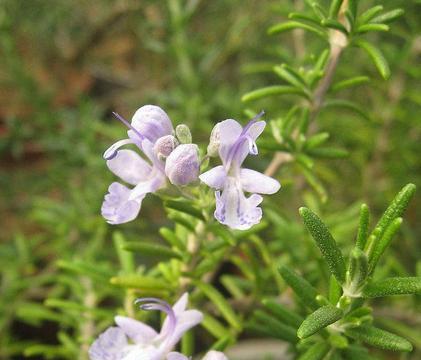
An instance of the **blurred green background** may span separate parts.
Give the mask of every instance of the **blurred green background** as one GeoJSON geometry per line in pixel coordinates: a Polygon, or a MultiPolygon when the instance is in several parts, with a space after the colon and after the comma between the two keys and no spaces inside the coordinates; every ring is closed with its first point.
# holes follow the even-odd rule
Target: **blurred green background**
{"type": "MultiPolygon", "coordinates": [[[[297,66],[304,66],[327,45],[311,35],[300,35],[299,41],[288,33],[272,37],[265,35],[269,26],[286,18],[287,12],[304,7],[304,1],[276,0],[160,1],[98,0],[0,0],[0,262],[2,270],[0,289],[0,359],[19,359],[24,345],[35,343],[57,344],[58,339],[62,343],[75,334],[64,330],[72,327],[72,322],[54,312],[54,303],[44,314],[41,305],[47,297],[54,296],[66,299],[77,295],[68,278],[60,272],[64,266],[59,260],[89,259],[106,275],[115,273],[116,256],[111,245],[111,229],[99,215],[102,198],[113,177],[107,169],[101,155],[109,145],[124,135],[125,129],[111,118],[111,110],[129,118],[139,106],[150,103],[163,107],[175,123],[186,123],[192,128],[194,141],[205,148],[211,128],[218,121],[229,118],[245,121],[244,108],[266,109],[268,119],[288,111],[294,99],[285,97],[244,105],[240,96],[254,88],[274,83],[277,76],[264,70],[272,64],[285,62],[297,66]]],[[[357,220],[357,207],[363,199],[379,215],[395,192],[409,181],[421,186],[421,88],[421,6],[419,1],[395,0],[391,1],[361,1],[363,7],[374,3],[405,8],[406,14],[391,26],[391,32],[370,35],[391,63],[392,77],[387,81],[381,79],[365,54],[359,50],[347,49],[335,75],[337,79],[360,74],[368,75],[372,80],[369,84],[346,91],[344,96],[360,104],[371,115],[368,120],[355,113],[337,109],[323,111],[318,118],[318,127],[331,133],[330,142],[348,150],[351,154],[347,159],[318,161],[314,171],[326,187],[329,197],[326,204],[319,202],[294,165],[283,167],[277,177],[284,186],[271,208],[289,222],[298,222],[297,209],[304,201],[315,206],[335,223],[334,212],[348,210],[349,218],[342,221],[344,241],[350,240],[357,220]]],[[[420,190],[407,213],[403,230],[389,255],[384,271],[400,274],[421,274],[420,251],[420,190]]],[[[140,220],[118,227],[128,236],[156,239],[158,227],[169,223],[158,199],[150,196],[144,203],[140,220]]],[[[420,301],[414,298],[395,306],[388,316],[408,325],[401,330],[420,346],[421,339],[410,327],[421,326],[420,301]]],[[[112,303],[120,297],[115,289],[105,289],[109,298],[103,305],[112,303]]],[[[269,153],[255,166],[262,171],[271,159],[269,153]]],[[[387,312],[387,303],[380,305],[380,311],[387,312]]],[[[69,356],[67,350],[56,358],[69,356]]]]}

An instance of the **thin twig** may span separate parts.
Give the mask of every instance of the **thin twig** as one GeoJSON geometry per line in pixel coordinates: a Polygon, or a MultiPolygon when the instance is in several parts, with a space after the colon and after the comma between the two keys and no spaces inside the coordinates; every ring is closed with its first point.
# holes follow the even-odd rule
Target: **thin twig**
{"type": "MultiPolygon", "coordinates": [[[[316,118],[323,106],[326,94],[331,84],[341,55],[346,45],[346,37],[340,32],[332,29],[330,39],[330,53],[325,73],[314,92],[313,98],[310,107],[310,124],[314,126],[316,118]]],[[[292,159],[287,158],[283,152],[276,152],[270,163],[264,173],[269,176],[273,176],[283,164],[292,160],[292,159]]],[[[344,13],[348,6],[348,1],[345,0],[342,5],[338,18],[341,23],[345,22],[344,13]]],[[[311,132],[314,128],[310,130],[311,132]]]]}

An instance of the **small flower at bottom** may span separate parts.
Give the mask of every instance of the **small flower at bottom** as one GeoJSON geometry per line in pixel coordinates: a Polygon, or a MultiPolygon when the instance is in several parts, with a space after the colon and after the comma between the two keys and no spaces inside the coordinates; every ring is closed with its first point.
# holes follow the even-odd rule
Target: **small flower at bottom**
{"type": "Polygon", "coordinates": [[[212,132],[212,138],[218,150],[223,165],[217,166],[199,176],[200,180],[209,186],[215,189],[216,204],[215,217],[219,222],[234,229],[245,230],[260,222],[262,215],[262,210],[258,205],[264,200],[259,194],[272,194],[277,192],[280,187],[279,181],[253,170],[240,167],[249,153],[255,155],[259,153],[255,142],[257,138],[264,130],[266,123],[257,119],[263,115],[263,111],[243,128],[236,120],[228,119],[217,124],[212,132]],[[244,191],[252,193],[250,197],[245,196],[244,191]]]}
{"type": "MultiPolygon", "coordinates": [[[[89,350],[89,355],[91,360],[168,360],[172,350],[179,341],[184,333],[201,322],[203,318],[202,313],[196,310],[186,310],[188,299],[188,295],[186,292],[172,307],[164,301],[156,298],[142,298],[137,300],[136,303],[140,304],[141,309],[148,310],[158,310],[166,313],[167,317],[162,326],[160,333],[158,333],[148,325],[128,317],[116,316],[115,321],[118,326],[109,328],[103,333],[98,338],[92,345],[89,350]]],[[[213,357],[206,360],[213,360],[213,357]]]]}

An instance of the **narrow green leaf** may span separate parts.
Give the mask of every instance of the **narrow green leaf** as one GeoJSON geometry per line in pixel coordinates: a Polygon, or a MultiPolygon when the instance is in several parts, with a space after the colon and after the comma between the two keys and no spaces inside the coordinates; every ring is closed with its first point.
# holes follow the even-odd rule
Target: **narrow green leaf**
{"type": "Polygon", "coordinates": [[[355,19],[357,17],[358,9],[358,5],[360,0],[349,0],[348,3],[348,8],[351,13],[355,19]]]}
{"type": "Polygon", "coordinates": [[[325,49],[327,50],[322,51],[316,62],[314,67],[314,71],[317,72],[322,71],[325,67],[329,58],[329,50],[325,49]]]}
{"type": "Polygon", "coordinates": [[[342,310],[334,306],[330,305],[325,306],[321,307],[308,316],[303,322],[299,328],[297,332],[297,336],[302,339],[306,338],[314,334],[329,325],[339,320],[342,316],[342,310]]]}
{"type": "Polygon", "coordinates": [[[242,96],[241,101],[246,102],[263,98],[276,95],[288,95],[286,94],[298,95],[307,98],[308,96],[304,91],[298,88],[292,86],[274,85],[275,86],[270,86],[262,88],[249,92],[242,96]]]}
{"type": "Polygon", "coordinates": [[[265,307],[271,312],[280,320],[288,325],[298,328],[303,321],[302,317],[278,302],[274,300],[268,299],[264,299],[262,302],[265,307]]]}
{"type": "Polygon", "coordinates": [[[208,284],[198,282],[197,286],[211,301],[215,307],[219,310],[221,314],[232,327],[238,331],[241,331],[242,327],[241,322],[231,306],[220,292],[212,286],[208,284]]]}
{"type": "Polygon", "coordinates": [[[378,5],[373,7],[372,7],[367,10],[360,15],[358,21],[360,24],[364,24],[368,22],[383,10],[384,7],[382,5],[378,5]]]}
{"type": "Polygon", "coordinates": [[[133,254],[123,249],[123,246],[126,242],[123,236],[120,232],[117,231],[113,233],[113,239],[115,248],[122,268],[125,273],[131,273],[135,271],[135,266],[134,261],[133,254]]]}
{"type": "Polygon", "coordinates": [[[388,79],[390,75],[390,71],[389,66],[387,61],[380,50],[379,49],[368,42],[363,40],[359,40],[355,43],[366,52],[372,60],[381,75],[384,79],[388,79]]]}
{"type": "Polygon", "coordinates": [[[388,23],[392,22],[404,14],[406,12],[402,9],[398,8],[385,13],[385,14],[380,15],[372,19],[372,22],[377,23],[388,23]]]}
{"type": "Polygon", "coordinates": [[[317,342],[307,349],[306,352],[299,357],[298,360],[321,360],[325,357],[329,350],[329,346],[327,343],[323,342],[317,342]]]}
{"type": "Polygon", "coordinates": [[[109,280],[111,284],[127,288],[131,288],[143,290],[170,290],[168,283],[156,278],[148,277],[135,274],[113,277],[109,280]]]}
{"type": "Polygon", "coordinates": [[[415,192],[416,186],[410,183],[405,186],[395,197],[390,204],[378,222],[373,232],[379,233],[379,237],[384,232],[391,222],[397,218],[402,216],[415,192]]]}
{"type": "Polygon", "coordinates": [[[370,78],[366,76],[357,76],[352,78],[346,79],[337,83],[332,86],[330,90],[331,92],[335,92],[351,87],[360,85],[369,82],[370,78]]]}
{"type": "MultiPolygon", "coordinates": [[[[331,345],[333,347],[337,349],[343,349],[347,348],[349,344],[348,339],[344,336],[343,336],[338,333],[331,333],[329,336],[329,342],[331,345]]],[[[340,359],[342,359],[341,356],[340,359]]]]}
{"type": "Polygon", "coordinates": [[[137,252],[144,255],[154,256],[162,258],[177,258],[181,259],[182,258],[181,254],[167,247],[162,245],[149,243],[139,242],[127,242],[122,245],[123,250],[134,252],[137,252]]]}
{"type": "Polygon", "coordinates": [[[318,294],[316,289],[309,283],[303,278],[285,266],[281,266],[278,270],[285,281],[302,301],[304,305],[305,305],[312,309],[316,309],[320,306],[316,300],[318,294]]]}
{"type": "Polygon", "coordinates": [[[358,248],[354,248],[351,253],[349,267],[349,277],[348,281],[349,285],[349,291],[353,292],[359,289],[359,288],[363,283],[366,279],[368,274],[368,262],[367,255],[363,251],[358,248]]]}
{"type": "Polygon", "coordinates": [[[97,281],[103,282],[107,282],[112,273],[97,264],[95,265],[79,260],[68,261],[66,260],[57,260],[57,266],[62,269],[73,272],[77,274],[85,275],[97,281]]]}
{"type": "Polygon", "coordinates": [[[366,33],[372,31],[380,31],[384,32],[389,31],[389,26],[384,24],[363,24],[357,28],[356,33],[366,33]]]}
{"type": "Polygon", "coordinates": [[[190,356],[193,355],[194,351],[195,343],[194,334],[192,330],[185,332],[181,340],[181,348],[182,354],[186,356],[190,356]]]}
{"type": "Polygon", "coordinates": [[[327,141],[330,135],[326,132],[322,132],[312,136],[305,141],[304,148],[306,149],[310,149],[315,148],[319,146],[327,141]]]}
{"type": "Polygon", "coordinates": [[[345,279],[345,264],[341,252],[329,230],[317,215],[307,208],[303,207],[299,209],[299,211],[307,228],[316,242],[331,272],[335,276],[339,283],[344,283],[345,279]]]}
{"type": "Polygon", "coordinates": [[[329,287],[329,299],[330,303],[334,305],[338,302],[340,297],[342,294],[342,288],[333,275],[330,276],[329,287]]]}
{"type": "Polygon", "coordinates": [[[328,99],[323,103],[323,107],[327,108],[330,107],[340,107],[348,109],[353,111],[358,114],[363,118],[371,122],[371,118],[369,114],[355,103],[354,102],[342,99],[328,99]]]}
{"type": "Polygon", "coordinates": [[[260,310],[255,310],[254,316],[256,320],[262,323],[269,328],[272,335],[270,336],[272,337],[287,341],[294,344],[298,341],[296,333],[296,329],[290,326],[284,324],[272,316],[267,314],[260,310]]]}
{"type": "Polygon", "coordinates": [[[355,17],[349,9],[349,8],[345,10],[345,17],[348,22],[351,29],[351,31],[354,27],[355,23],[355,17]]]}
{"type": "Polygon", "coordinates": [[[288,14],[288,18],[291,19],[301,20],[306,21],[314,25],[318,28],[320,27],[320,21],[317,17],[313,17],[305,14],[296,12],[293,12],[288,14]]]}
{"type": "Polygon", "coordinates": [[[225,275],[221,276],[221,282],[227,290],[234,298],[238,299],[242,299],[245,295],[241,288],[238,285],[233,276],[229,275],[225,275]]]}
{"type": "Polygon", "coordinates": [[[322,25],[331,29],[334,29],[339,31],[346,35],[348,35],[348,31],[344,25],[338,21],[337,21],[333,19],[323,19],[321,22],[322,25]]]}
{"type": "Polygon", "coordinates": [[[235,342],[235,338],[231,334],[223,338],[221,338],[212,345],[211,349],[217,351],[223,351],[230,345],[234,344],[235,342]]]}
{"type": "Polygon", "coordinates": [[[201,326],[202,326],[211,334],[216,338],[221,339],[219,338],[224,338],[230,335],[230,334],[226,326],[224,325],[215,318],[212,316],[206,313],[204,313],[203,321],[201,322],[201,326]]]}
{"type": "Polygon", "coordinates": [[[399,336],[381,329],[372,326],[364,325],[357,328],[348,329],[345,333],[357,340],[362,341],[372,346],[377,347],[383,349],[395,351],[403,351],[408,352],[412,351],[412,346],[410,342],[403,338],[399,336]]]}
{"type": "Polygon", "coordinates": [[[304,90],[306,85],[304,81],[300,75],[289,67],[284,64],[283,65],[274,67],[273,70],[278,76],[295,87],[300,88],[304,90]]]}
{"type": "Polygon", "coordinates": [[[58,299],[53,298],[49,298],[44,301],[44,305],[47,307],[55,308],[63,310],[75,311],[76,313],[87,312],[91,313],[98,316],[107,317],[109,316],[109,311],[99,308],[86,306],[86,305],[73,301],[58,299]]]}
{"type": "Polygon", "coordinates": [[[387,249],[396,233],[400,229],[402,222],[402,218],[397,218],[389,225],[381,237],[374,236],[373,239],[374,241],[371,246],[368,250],[369,258],[369,263],[370,273],[373,271],[383,253],[387,249]]]}
{"type": "Polygon", "coordinates": [[[268,29],[268,34],[271,35],[278,34],[287,31],[299,28],[305,30],[312,32],[325,39],[326,39],[326,33],[322,30],[321,30],[317,27],[312,25],[303,23],[296,21],[290,21],[282,23],[273,26],[268,29]]]}
{"type": "Polygon", "coordinates": [[[175,247],[179,249],[185,249],[185,246],[183,242],[171,229],[164,227],[159,229],[160,234],[170,245],[175,247]]]}
{"type": "Polygon", "coordinates": [[[360,209],[359,224],[356,243],[356,248],[363,250],[367,241],[368,237],[369,219],[369,209],[367,205],[366,204],[362,204],[360,209]]]}
{"type": "Polygon", "coordinates": [[[370,298],[380,297],[394,295],[421,294],[421,277],[397,277],[393,278],[390,278],[371,283],[364,288],[363,295],[370,298]]]}
{"type": "Polygon", "coordinates": [[[341,6],[344,0],[332,0],[329,9],[329,18],[336,18],[339,12],[341,6]]]}
{"type": "Polygon", "coordinates": [[[195,232],[195,226],[194,221],[191,221],[191,219],[187,219],[184,215],[183,217],[180,213],[172,213],[168,215],[169,219],[180,225],[193,232],[195,232]]]}
{"type": "Polygon", "coordinates": [[[351,345],[348,348],[343,350],[345,357],[346,360],[374,360],[376,359],[369,355],[368,349],[362,346],[351,345]]]}
{"type": "Polygon", "coordinates": [[[311,2],[310,5],[315,14],[319,19],[323,19],[327,17],[327,14],[323,7],[315,1],[313,2],[311,2]]]}
{"type": "Polygon", "coordinates": [[[168,208],[174,209],[192,216],[200,220],[205,220],[202,211],[193,206],[188,202],[183,200],[184,201],[174,200],[168,200],[164,201],[164,206],[168,208]]]}

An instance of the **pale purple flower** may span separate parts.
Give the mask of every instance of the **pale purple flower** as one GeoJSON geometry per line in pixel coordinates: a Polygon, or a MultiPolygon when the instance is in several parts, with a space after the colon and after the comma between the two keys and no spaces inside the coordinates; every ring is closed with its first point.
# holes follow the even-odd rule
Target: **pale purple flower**
{"type": "Polygon", "coordinates": [[[108,168],[125,182],[135,187],[131,188],[116,182],[112,183],[108,189],[108,193],[105,197],[101,210],[103,217],[111,224],[119,224],[131,221],[138,215],[143,200],[147,193],[152,193],[165,186],[165,164],[157,155],[154,149],[155,144],[161,138],[172,134],[173,130],[172,123],[165,111],[155,105],[147,105],[138,109],[132,119],[131,124],[117,114],[113,114],[128,127],[128,138],[119,141],[112,145],[104,154],[108,168]],[[149,161],[147,161],[132,150],[119,150],[122,145],[135,144],[149,161]]]}
{"type": "Polygon", "coordinates": [[[179,186],[186,185],[198,179],[200,164],[199,157],[198,146],[194,144],[181,144],[173,150],[166,160],[165,169],[165,173],[172,184],[179,186]]]}
{"type": "MultiPolygon", "coordinates": [[[[201,322],[203,318],[202,313],[196,310],[186,310],[188,299],[188,295],[186,292],[172,307],[164,301],[154,298],[148,298],[138,299],[136,303],[141,304],[141,308],[145,310],[159,310],[165,312],[167,316],[163,324],[160,332],[158,333],[151,327],[141,322],[128,317],[116,316],[115,321],[118,327],[111,327],[101,334],[89,349],[89,355],[91,360],[167,360],[171,359],[171,351],[179,341],[184,333],[201,322]]],[[[209,358],[206,360],[213,360],[213,358],[209,358]]]]}
{"type": "MultiPolygon", "coordinates": [[[[257,120],[263,115],[263,111],[249,122],[244,128],[235,120],[231,119],[225,120],[217,124],[212,132],[212,138],[215,142],[223,165],[217,166],[199,176],[200,180],[209,186],[217,190],[215,194],[216,200],[216,209],[214,215],[219,222],[235,229],[245,230],[260,222],[262,215],[262,210],[258,205],[264,200],[259,194],[273,194],[279,190],[280,186],[278,181],[259,172],[241,167],[248,154],[257,155],[258,149],[255,141],[265,128],[266,122],[257,120]],[[252,193],[249,197],[245,196],[244,192],[252,193]]],[[[211,149],[215,144],[210,144],[211,149]]]]}

